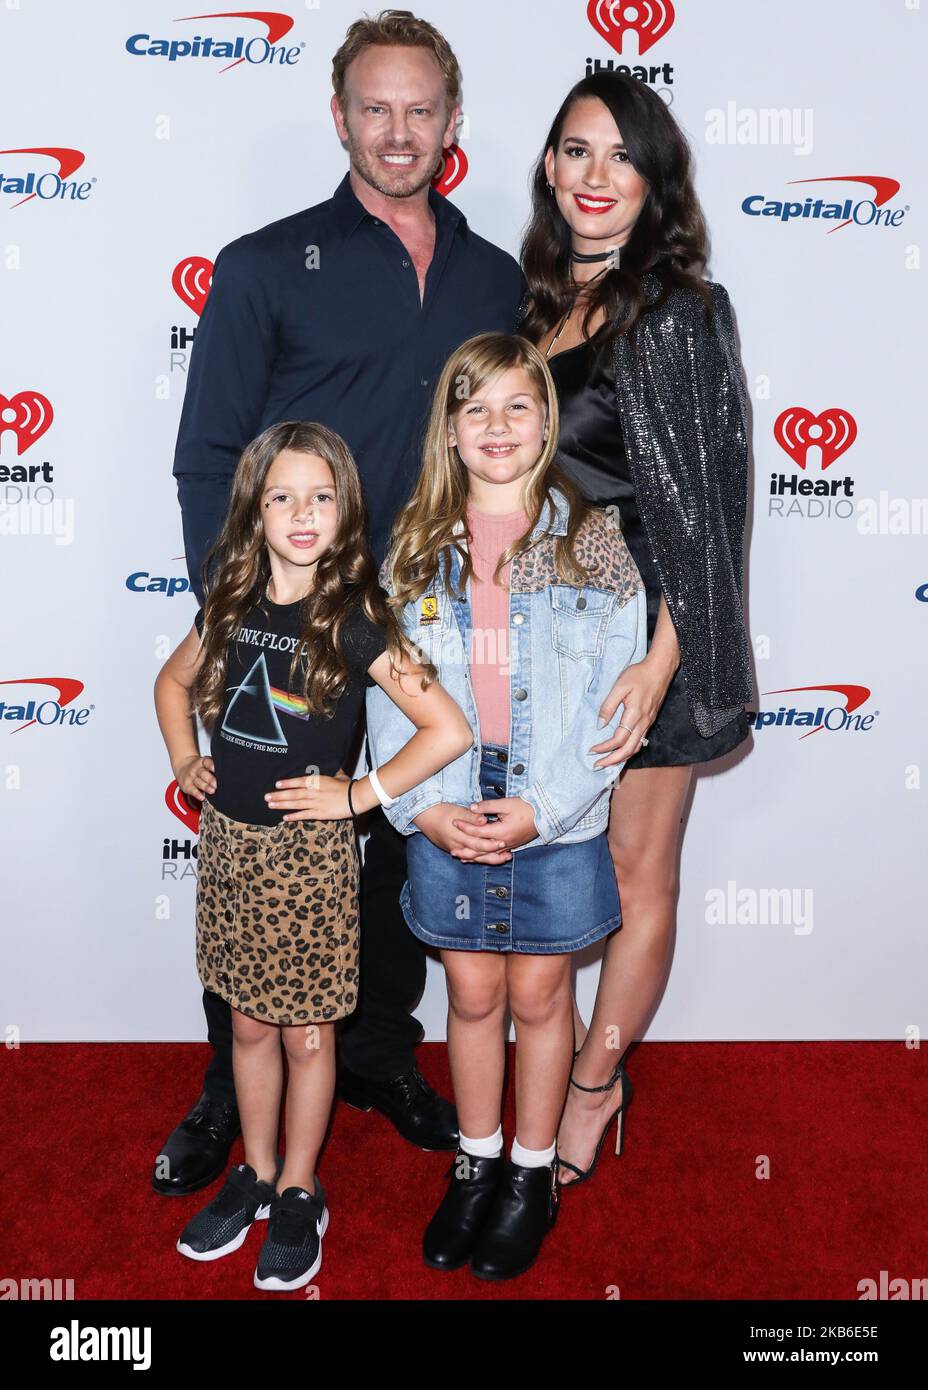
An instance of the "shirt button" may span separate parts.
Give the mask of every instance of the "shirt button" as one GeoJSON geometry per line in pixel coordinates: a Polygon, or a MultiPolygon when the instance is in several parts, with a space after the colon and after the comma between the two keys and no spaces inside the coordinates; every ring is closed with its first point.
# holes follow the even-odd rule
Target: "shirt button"
{"type": "Polygon", "coordinates": [[[503,886],[496,886],[493,891],[498,898],[507,898],[508,890],[503,886]]]}
{"type": "Polygon", "coordinates": [[[515,699],[522,701],[527,698],[527,691],[523,688],[517,688],[513,693],[515,699]]]}
{"type": "Polygon", "coordinates": [[[582,610],[586,608],[587,604],[586,597],[580,596],[577,600],[576,606],[578,610],[582,610]]]}
{"type": "Polygon", "coordinates": [[[511,770],[513,774],[517,775],[521,775],[525,771],[524,764],[520,763],[514,764],[511,770]]]}
{"type": "Polygon", "coordinates": [[[507,924],[503,922],[488,923],[489,929],[501,934],[507,933],[509,929],[507,924]]]}
{"type": "Polygon", "coordinates": [[[524,621],[524,615],[521,613],[517,613],[513,615],[512,621],[514,625],[521,625],[524,621]]]}
{"type": "Polygon", "coordinates": [[[408,268],[410,265],[410,261],[407,259],[403,259],[402,264],[402,268],[408,268]]]}
{"type": "Polygon", "coordinates": [[[428,386],[428,380],[423,378],[424,379],[420,379],[420,385],[424,387],[428,386]]]}

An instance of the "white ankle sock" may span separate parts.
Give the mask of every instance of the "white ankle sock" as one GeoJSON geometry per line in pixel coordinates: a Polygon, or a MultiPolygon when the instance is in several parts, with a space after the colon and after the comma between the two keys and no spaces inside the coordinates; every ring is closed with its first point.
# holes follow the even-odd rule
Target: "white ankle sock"
{"type": "Polygon", "coordinates": [[[523,1147],[516,1138],[513,1142],[510,1155],[512,1161],[520,1166],[531,1167],[541,1167],[549,1165],[554,1159],[556,1151],[556,1141],[551,1144],[550,1148],[543,1150],[533,1150],[523,1147]]]}
{"type": "Polygon", "coordinates": [[[471,1138],[459,1132],[459,1146],[462,1151],[476,1157],[495,1157],[502,1153],[503,1145],[503,1133],[500,1125],[497,1130],[489,1136],[484,1138],[471,1138]]]}

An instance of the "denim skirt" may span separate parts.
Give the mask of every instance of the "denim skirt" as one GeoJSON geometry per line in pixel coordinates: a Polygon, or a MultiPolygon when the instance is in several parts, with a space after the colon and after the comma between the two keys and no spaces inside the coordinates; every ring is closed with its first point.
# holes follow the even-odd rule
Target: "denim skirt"
{"type": "MultiPolygon", "coordinates": [[[[399,898],[406,922],[413,933],[424,943],[443,949],[549,954],[574,952],[613,932],[622,923],[614,868],[605,831],[584,842],[530,846],[517,849],[509,861],[494,866],[462,861],[434,845],[421,831],[407,837],[407,880],[399,898]]],[[[485,744],[482,751],[480,777],[482,800],[505,795],[508,751],[503,745],[485,744]]]]}

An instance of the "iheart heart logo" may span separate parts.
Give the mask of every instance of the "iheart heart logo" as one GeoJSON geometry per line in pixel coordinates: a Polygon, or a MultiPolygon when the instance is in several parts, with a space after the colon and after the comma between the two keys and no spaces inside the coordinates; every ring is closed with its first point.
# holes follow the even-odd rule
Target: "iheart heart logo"
{"type": "Polygon", "coordinates": [[[433,187],[442,195],[446,195],[462,182],[468,171],[468,162],[462,149],[458,145],[454,145],[444,152],[444,163],[442,168],[436,176],[431,181],[433,187]]]}
{"type": "Polygon", "coordinates": [[[624,36],[627,31],[634,31],[638,37],[638,55],[642,55],[663,37],[674,23],[675,13],[671,0],[638,0],[634,3],[628,3],[624,0],[589,0],[587,11],[588,20],[597,33],[618,53],[622,56],[624,36]]]}
{"type": "Polygon", "coordinates": [[[54,417],[52,406],[45,396],[35,391],[23,391],[10,398],[0,395],[0,437],[5,430],[12,430],[17,439],[17,455],[21,455],[41,438],[51,425],[54,417]]]}
{"type": "Polygon", "coordinates": [[[826,469],[853,444],[857,436],[857,424],[849,412],[839,407],[829,408],[816,415],[803,407],[794,406],[786,409],[778,417],[774,425],[774,437],[780,446],[802,470],[806,468],[808,449],[815,444],[820,448],[822,471],[826,469]]]}
{"type": "Polygon", "coordinates": [[[200,317],[210,290],[214,266],[212,261],[202,257],[190,256],[181,261],[175,266],[172,276],[172,286],[179,298],[200,317]]]}
{"type": "Polygon", "coordinates": [[[189,803],[175,779],[168,785],[165,795],[165,803],[175,816],[194,834],[198,834],[200,811],[189,803]]]}

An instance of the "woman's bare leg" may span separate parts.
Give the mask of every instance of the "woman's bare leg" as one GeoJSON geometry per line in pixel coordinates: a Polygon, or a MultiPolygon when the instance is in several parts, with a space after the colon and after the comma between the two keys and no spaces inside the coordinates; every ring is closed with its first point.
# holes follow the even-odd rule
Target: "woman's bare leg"
{"type": "Polygon", "coordinates": [[[507,965],[507,985],[509,1005],[516,1031],[516,1127],[518,1141],[526,1148],[538,1150],[549,1148],[554,1141],[569,1076],[573,1049],[572,994],[569,954],[539,955],[509,954],[507,965]]]}
{"type": "MultiPolygon", "coordinates": [[[[677,894],[680,821],[692,774],[692,766],[627,770],[612,795],[608,836],[621,899],[622,928],[609,939],[604,954],[593,1015],[572,1073],[575,1080],[588,1087],[606,1083],[629,1044],[643,1033],[664,980],[673,940],[677,894]]],[[[611,1091],[589,1094],[570,1086],[558,1134],[558,1153],[581,1169],[588,1168],[608,1116],[617,1110],[622,1100],[619,1083],[611,1091]]],[[[561,1167],[561,1180],[566,1186],[577,1176],[561,1167]]]]}
{"type": "Polygon", "coordinates": [[[582,1017],[574,997],[572,1006],[573,1020],[573,1052],[578,1051],[582,1046],[587,1033],[587,1026],[582,1017]]]}
{"type": "Polygon", "coordinates": [[[253,1168],[259,1180],[273,1182],[275,1177],[280,1104],[283,1073],[279,1027],[247,1016],[233,1006],[231,1011],[233,1030],[233,1069],[236,1097],[241,1121],[246,1163],[253,1168]]]}
{"type": "Polygon", "coordinates": [[[445,967],[449,1005],[447,1038],[452,1081],[460,1131],[471,1139],[484,1138],[494,1134],[500,1123],[505,1052],[504,1024],[506,1000],[506,959],[501,953],[442,950],[441,955],[445,967]]]}

